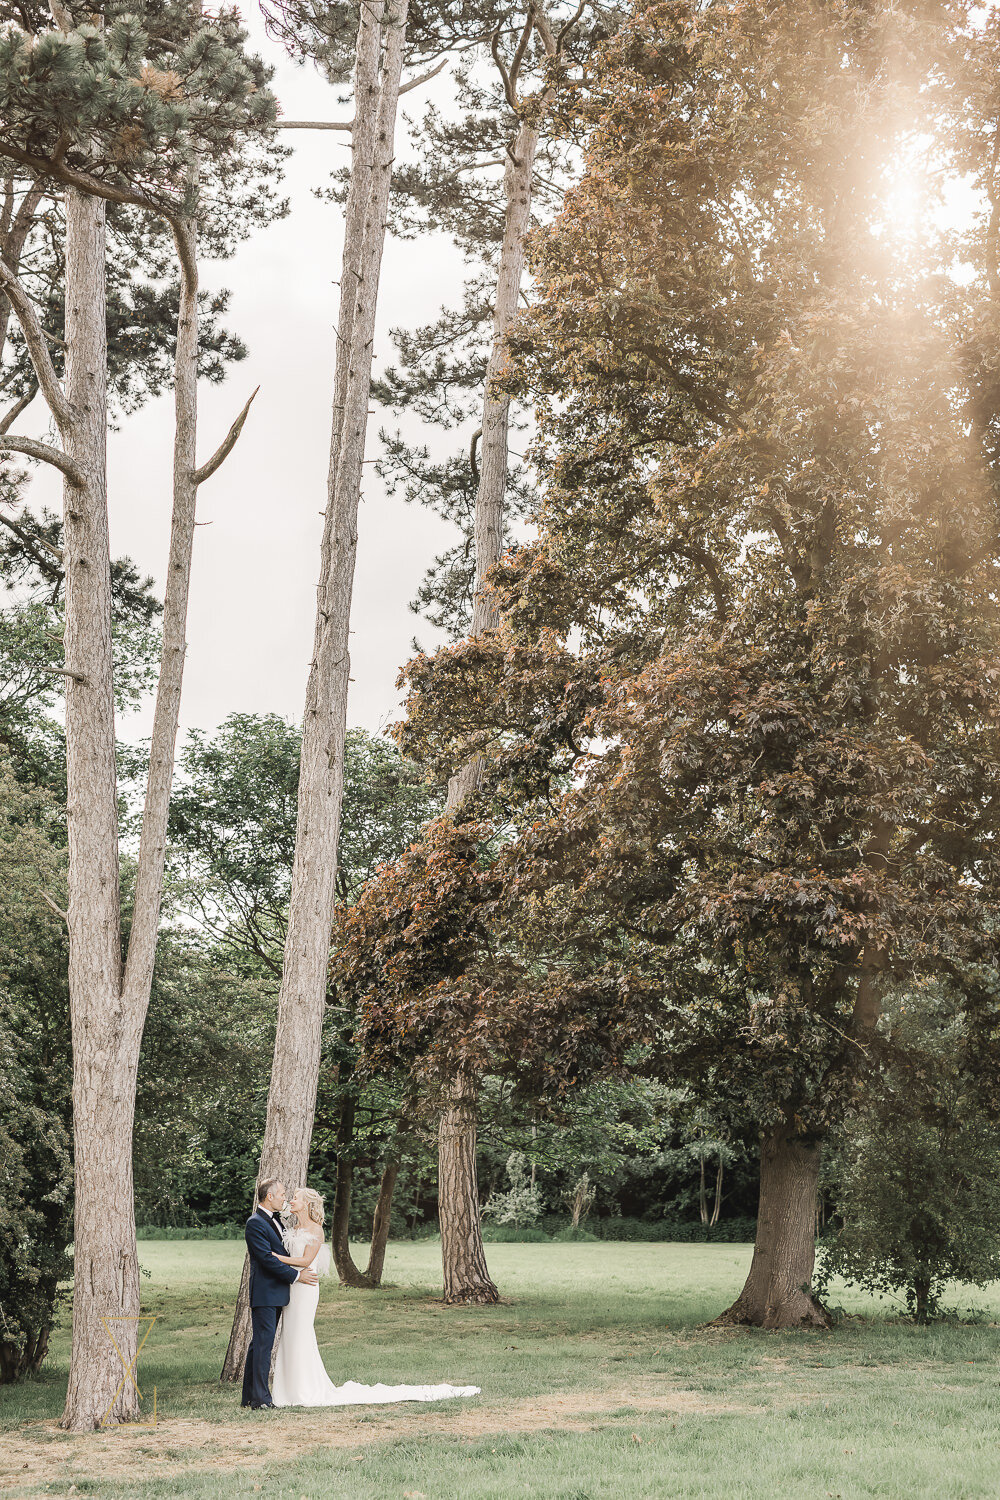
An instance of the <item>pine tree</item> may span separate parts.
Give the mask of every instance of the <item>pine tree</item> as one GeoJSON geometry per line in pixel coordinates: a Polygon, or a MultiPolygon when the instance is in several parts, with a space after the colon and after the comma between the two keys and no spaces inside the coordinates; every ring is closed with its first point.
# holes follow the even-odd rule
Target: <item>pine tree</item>
{"type": "Polygon", "coordinates": [[[5,435],[0,448],[49,462],[64,476],[66,743],[69,859],[68,873],[69,983],[74,1056],[75,1281],[72,1359],[64,1425],[79,1431],[135,1415],[135,1390],[122,1373],[103,1319],[118,1318],[126,1362],[135,1348],[139,1294],[132,1188],[131,1145],[138,1057],[149,996],[158,922],[166,822],[180,691],[194,495],[234,441],[240,422],[212,460],[195,471],[193,382],[198,362],[196,245],[192,226],[203,214],[205,180],[219,188],[218,238],[233,235],[247,209],[267,209],[261,154],[254,146],[274,121],[263,65],[243,53],[244,36],[231,15],[204,27],[196,10],[155,4],[143,18],[115,13],[79,25],[70,10],[54,6],[55,25],[30,32],[11,24],[0,35],[0,153],[45,184],[59,183],[65,202],[65,368],[62,380],[50,356],[37,306],[10,266],[0,263],[0,282],[19,323],[37,382],[59,431],[60,447],[5,435]],[[106,203],[143,213],[172,229],[183,281],[174,376],[178,411],[171,552],[149,784],[137,876],[137,901],[127,953],[122,963],[111,627],[112,601],[105,458],[107,420],[106,203]]]}

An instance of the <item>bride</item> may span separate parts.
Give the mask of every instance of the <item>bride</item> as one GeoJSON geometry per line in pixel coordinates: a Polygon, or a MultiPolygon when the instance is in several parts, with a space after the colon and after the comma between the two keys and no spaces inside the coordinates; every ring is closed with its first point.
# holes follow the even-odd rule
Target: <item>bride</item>
{"type": "MultiPolygon", "coordinates": [[[[479,1394],[480,1387],[441,1385],[363,1385],[350,1380],[338,1387],[330,1380],[319,1352],[314,1326],[319,1294],[319,1285],[306,1285],[300,1280],[291,1284],[289,1303],[282,1313],[272,1386],[272,1399],[275,1406],[333,1406],[435,1400],[479,1394]]],[[[285,1238],[289,1255],[274,1257],[295,1268],[311,1267],[321,1276],[330,1274],[330,1253],[322,1231],[325,1216],[322,1197],[310,1188],[298,1188],[289,1205],[296,1222],[285,1238]]]]}

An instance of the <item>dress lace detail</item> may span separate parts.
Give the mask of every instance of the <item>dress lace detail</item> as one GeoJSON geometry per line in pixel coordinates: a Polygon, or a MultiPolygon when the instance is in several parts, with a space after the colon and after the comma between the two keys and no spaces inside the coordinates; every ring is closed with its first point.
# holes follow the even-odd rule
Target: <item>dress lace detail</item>
{"type": "MultiPolygon", "coordinates": [[[[363,1385],[351,1380],[338,1387],[329,1378],[316,1342],[314,1323],[320,1288],[297,1281],[291,1285],[289,1303],[282,1313],[271,1397],[276,1406],[340,1406],[360,1404],[385,1404],[410,1401],[432,1401],[480,1394],[480,1387],[473,1386],[429,1385],[363,1385]]],[[[289,1254],[297,1258],[305,1255],[308,1246],[321,1245],[312,1266],[322,1276],[322,1262],[329,1264],[330,1252],[321,1235],[301,1228],[293,1228],[286,1237],[289,1254]]]]}

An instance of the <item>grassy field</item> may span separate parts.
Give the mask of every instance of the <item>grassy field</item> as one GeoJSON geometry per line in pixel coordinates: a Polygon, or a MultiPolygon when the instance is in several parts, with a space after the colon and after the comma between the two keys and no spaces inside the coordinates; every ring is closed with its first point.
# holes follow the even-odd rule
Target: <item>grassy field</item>
{"type": "Polygon", "coordinates": [[[702,1328],[737,1292],[750,1257],[745,1246],[646,1244],[491,1245],[488,1259],[506,1300],[495,1309],[453,1310],[440,1306],[438,1245],[405,1243],[389,1247],[386,1290],[365,1294],[324,1283],[317,1331],[333,1379],[473,1383],[483,1387],[478,1399],[429,1405],[250,1414],[239,1410],[238,1392],[217,1382],[243,1250],[237,1242],[151,1242],[141,1244],[146,1310],[158,1315],[139,1367],[144,1396],[157,1387],[158,1425],[77,1437],[57,1430],[69,1343],[62,1329],[42,1378],[25,1386],[0,1389],[0,1495],[289,1497],[293,1500],[504,1500],[531,1495],[553,1500],[660,1500],[664,1496],[717,1500],[936,1496],[947,1500],[1000,1495],[1000,1295],[996,1289],[951,1298],[967,1320],[920,1329],[893,1319],[893,1309],[842,1293],[845,1315],[830,1333],[770,1334],[702,1328]]]}

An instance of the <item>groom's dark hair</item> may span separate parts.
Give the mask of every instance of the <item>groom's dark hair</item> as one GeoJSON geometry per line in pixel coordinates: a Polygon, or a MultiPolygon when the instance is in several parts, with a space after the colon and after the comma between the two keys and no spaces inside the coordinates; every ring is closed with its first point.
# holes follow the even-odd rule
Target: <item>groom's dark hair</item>
{"type": "Polygon", "coordinates": [[[274,1184],[281,1179],[276,1178],[260,1180],[257,1189],[257,1202],[260,1203],[267,1197],[274,1184]]]}

